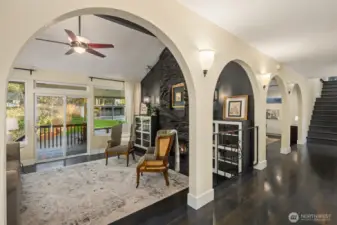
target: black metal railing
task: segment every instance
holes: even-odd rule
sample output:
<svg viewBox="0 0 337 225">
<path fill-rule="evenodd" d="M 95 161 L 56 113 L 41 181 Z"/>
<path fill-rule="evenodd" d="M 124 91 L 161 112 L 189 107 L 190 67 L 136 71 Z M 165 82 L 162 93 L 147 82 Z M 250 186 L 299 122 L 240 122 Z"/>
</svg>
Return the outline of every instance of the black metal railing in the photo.
<svg viewBox="0 0 337 225">
<path fill-rule="evenodd" d="M 62 125 L 42 125 L 37 127 L 39 136 L 38 140 L 40 149 L 45 148 L 54 148 L 61 147 L 63 143 L 64 139 L 63 141 L 64 126 Z M 83 123 L 85 124 L 67 124 L 66 127 L 66 143 L 68 147 L 69 147 L 86 143 L 87 139 L 87 124 Z"/>
<path fill-rule="evenodd" d="M 217 133 L 213 133 L 213 171 L 216 175 L 216 186 L 218 183 L 218 177 L 222 176 L 230 179 L 239 175 L 246 172 L 251 171 L 253 167 L 258 163 L 258 151 L 259 147 L 258 143 L 259 135 L 259 127 L 257 126 L 247 128 L 243 129 L 237 129 L 233 130 L 233 125 L 229 125 L 223 124 L 222 131 Z"/>
</svg>

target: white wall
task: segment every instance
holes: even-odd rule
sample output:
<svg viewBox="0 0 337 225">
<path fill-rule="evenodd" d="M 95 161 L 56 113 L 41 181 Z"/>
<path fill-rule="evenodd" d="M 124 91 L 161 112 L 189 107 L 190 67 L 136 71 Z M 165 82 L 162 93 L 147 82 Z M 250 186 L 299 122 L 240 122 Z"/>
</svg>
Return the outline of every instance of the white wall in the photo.
<svg viewBox="0 0 337 225">
<path fill-rule="evenodd" d="M 128 140 L 130 131 L 129 127 L 133 120 L 134 100 L 133 101 L 134 89 L 134 83 L 126 82 L 124 86 L 121 82 L 95 80 L 91 81 L 88 77 L 77 74 L 69 74 L 50 71 L 38 70 L 31 75 L 27 71 L 14 70 L 9 79 L 13 80 L 26 81 L 26 90 L 25 94 L 26 100 L 25 109 L 26 131 L 26 145 L 21 151 L 21 158 L 24 165 L 32 164 L 36 162 L 35 146 L 34 113 L 35 109 L 34 105 L 35 99 L 35 94 L 57 94 L 83 97 L 88 99 L 88 145 L 88 154 L 103 153 L 110 136 L 109 134 L 98 135 L 94 135 L 93 126 L 94 91 L 94 87 L 98 87 L 117 90 L 125 95 L 126 102 L 125 113 L 127 122 L 123 126 L 123 137 L 124 142 Z M 60 90 L 46 89 L 41 88 L 37 89 L 34 88 L 34 80 L 60 83 L 65 84 L 80 84 L 88 87 L 87 91 L 63 90 L 60 94 Z"/>
<path fill-rule="evenodd" d="M 81 14 L 105 14 L 117 16 L 127 19 L 144 27 L 154 33 L 170 50 L 177 60 L 183 72 L 189 92 L 190 131 L 189 174 L 189 187 L 188 204 L 197 209 L 213 200 L 214 195 L 212 187 L 212 130 L 213 96 L 216 83 L 221 71 L 227 63 L 233 60 L 239 60 L 247 71 L 253 87 L 255 103 L 255 124 L 260 127 L 259 132 L 259 162 L 256 168 L 263 169 L 267 165 L 266 158 L 266 121 L 265 117 L 266 107 L 266 92 L 263 88 L 258 78 L 265 73 L 277 74 L 285 82 L 298 83 L 301 89 L 303 98 L 303 134 L 306 134 L 309 119 L 308 110 L 312 106 L 309 96 L 310 91 L 307 79 L 294 71 L 283 66 L 281 70 L 277 70 L 279 62 L 259 51 L 228 32 L 184 7 L 175 1 L 146 0 L 142 1 L 124 0 L 98 0 L 94 1 L 88 0 L 64 0 L 52 1 L 26 0 L 19 3 L 15 1 L 4 1 L 0 9 L 0 30 L 4 31 L 0 37 L 1 43 L 15 43 L 15 45 L 5 44 L 0 52 L 0 92 L 0 128 L 0 144 L 0 198 L 4 201 L 0 201 L 0 225 L 5 224 L 5 201 L 6 197 L 5 162 L 5 119 L 6 81 L 15 60 L 23 46 L 29 39 L 34 37 L 37 31 L 54 22 Z M 205 77 L 202 72 L 198 53 L 199 49 L 214 49 L 216 53 L 214 64 Z M 282 143 L 282 147 L 289 148 L 289 130 L 290 122 L 286 121 L 282 132 L 286 138 Z M 20 29 L 9 29 L 13 27 L 20 27 Z M 287 98 L 284 103 L 289 104 Z"/>
</svg>

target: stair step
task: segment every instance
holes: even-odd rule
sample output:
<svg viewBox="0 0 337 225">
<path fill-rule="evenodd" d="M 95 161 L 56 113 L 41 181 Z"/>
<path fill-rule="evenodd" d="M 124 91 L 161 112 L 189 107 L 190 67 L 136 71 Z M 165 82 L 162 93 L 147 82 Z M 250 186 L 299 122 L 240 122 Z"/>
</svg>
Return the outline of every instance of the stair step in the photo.
<svg viewBox="0 0 337 225">
<path fill-rule="evenodd" d="M 321 120 L 317 119 L 319 120 L 315 119 L 317 120 L 311 120 L 311 123 L 309 124 L 316 126 L 336 126 L 337 128 L 337 122 L 335 122 L 327 120 Z"/>
<path fill-rule="evenodd" d="M 337 115 L 319 115 L 313 114 L 312 117 L 312 122 L 313 120 L 317 120 L 330 121 L 337 122 Z"/>
<path fill-rule="evenodd" d="M 321 98 L 337 98 L 337 94 L 336 93 L 332 93 L 326 94 L 327 93 L 322 93 L 321 96 Z"/>
<path fill-rule="evenodd" d="M 324 105 L 320 104 L 315 104 L 314 109 L 315 110 L 326 110 L 330 111 L 331 110 L 336 110 L 337 112 L 337 104 L 335 105 L 328 104 Z"/>
<path fill-rule="evenodd" d="M 328 86 L 332 86 L 336 85 L 337 87 L 337 82 L 335 81 L 326 81 L 328 82 L 324 82 L 323 86 L 325 87 Z"/>
<path fill-rule="evenodd" d="M 313 115 L 322 115 L 333 116 L 337 116 L 337 110 L 322 110 L 316 109 L 313 111 Z"/>
<path fill-rule="evenodd" d="M 327 102 L 335 104 L 337 104 L 337 98 L 335 97 L 319 97 L 321 98 L 316 98 L 316 102 Z"/>
<path fill-rule="evenodd" d="M 326 145 L 332 145 L 336 146 L 337 144 L 337 140 L 333 140 L 321 138 L 309 137 L 307 137 L 307 143 L 323 144 Z"/>
<path fill-rule="evenodd" d="M 309 131 L 318 132 L 326 132 L 337 133 L 337 127 L 332 125 L 331 126 L 323 125 L 312 125 L 311 123 L 309 130 Z"/>
<path fill-rule="evenodd" d="M 337 85 L 333 85 L 329 86 L 323 86 L 322 91 L 333 91 L 337 90 Z"/>
</svg>

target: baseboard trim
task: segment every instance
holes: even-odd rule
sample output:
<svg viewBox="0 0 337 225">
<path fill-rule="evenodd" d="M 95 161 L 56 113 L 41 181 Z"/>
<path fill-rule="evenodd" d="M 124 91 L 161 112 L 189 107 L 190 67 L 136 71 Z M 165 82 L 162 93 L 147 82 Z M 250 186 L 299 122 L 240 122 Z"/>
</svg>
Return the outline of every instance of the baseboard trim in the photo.
<svg viewBox="0 0 337 225">
<path fill-rule="evenodd" d="M 261 170 L 265 169 L 267 166 L 267 160 L 265 160 L 258 163 L 258 164 L 254 166 L 254 169 Z"/>
<path fill-rule="evenodd" d="M 281 148 L 280 153 L 283 154 L 289 154 L 291 151 L 291 147 L 283 147 L 285 148 Z"/>
<path fill-rule="evenodd" d="M 214 200 L 214 190 L 213 188 L 196 197 L 190 193 L 188 195 L 188 205 L 194 209 L 197 210 L 208 203 Z"/>
<path fill-rule="evenodd" d="M 21 163 L 24 165 L 22 166 L 27 166 L 36 164 L 36 160 L 34 159 L 28 159 L 26 160 L 21 160 Z"/>
</svg>

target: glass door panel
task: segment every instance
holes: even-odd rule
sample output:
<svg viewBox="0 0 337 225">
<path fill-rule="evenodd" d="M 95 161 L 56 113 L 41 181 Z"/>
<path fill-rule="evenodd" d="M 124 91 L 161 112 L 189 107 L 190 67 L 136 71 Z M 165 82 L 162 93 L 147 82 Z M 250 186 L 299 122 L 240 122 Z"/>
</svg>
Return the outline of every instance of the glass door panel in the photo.
<svg viewBox="0 0 337 225">
<path fill-rule="evenodd" d="M 36 96 L 36 105 L 35 103 L 36 111 L 36 145 L 37 160 L 40 161 L 49 160 L 64 157 L 64 142 L 63 138 L 64 128 L 64 98 L 61 96 Z"/>
<path fill-rule="evenodd" d="M 67 97 L 66 100 L 66 143 L 67 145 L 65 155 L 69 156 L 87 153 L 87 98 L 79 98 Z"/>
</svg>

